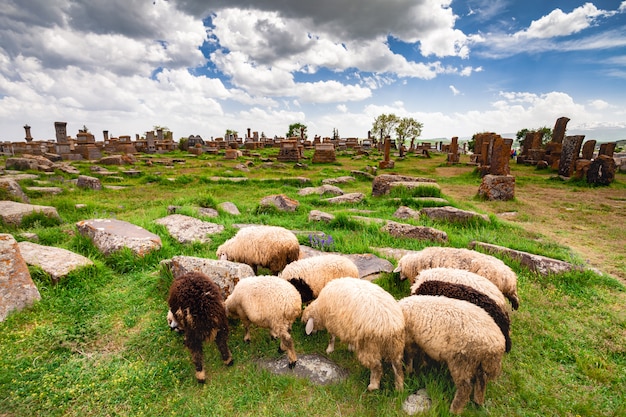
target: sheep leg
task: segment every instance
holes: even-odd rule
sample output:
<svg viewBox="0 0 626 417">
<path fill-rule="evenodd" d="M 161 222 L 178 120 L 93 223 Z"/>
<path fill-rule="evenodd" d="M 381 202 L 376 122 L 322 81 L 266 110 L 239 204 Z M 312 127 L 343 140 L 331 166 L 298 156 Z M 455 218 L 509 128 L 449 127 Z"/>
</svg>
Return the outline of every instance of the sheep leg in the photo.
<svg viewBox="0 0 626 417">
<path fill-rule="evenodd" d="M 469 400 L 472 388 L 471 382 L 467 380 L 457 380 L 453 378 L 457 389 L 455 396 L 451 404 L 450 412 L 454 414 L 460 414 Z"/>
<path fill-rule="evenodd" d="M 370 382 L 367 389 L 371 391 L 379 389 L 380 385 L 380 381 L 382 377 L 383 369 L 382 362 L 378 362 L 373 364 L 370 368 Z"/>
<path fill-rule="evenodd" d="M 293 340 L 288 332 L 284 332 L 280 338 L 280 349 L 287 352 L 287 354 L 289 361 L 289 368 L 292 369 L 296 366 L 297 357 L 295 351 Z"/>
<path fill-rule="evenodd" d="M 245 332 L 244 338 L 244 342 L 249 343 L 251 338 L 250 335 L 250 324 L 251 324 L 249 320 L 243 318 L 241 319 L 244 326 Z"/>
<path fill-rule="evenodd" d="M 203 355 L 202 340 L 198 338 L 191 338 L 187 337 L 185 340 L 185 345 L 189 350 L 191 354 L 194 365 L 196 370 L 195 375 L 198 383 L 204 383 L 206 379 L 203 362 Z"/>
<path fill-rule="evenodd" d="M 485 398 L 486 386 L 487 382 L 487 378 L 484 372 L 480 368 L 476 374 L 475 378 L 474 387 L 474 402 L 479 405 L 483 405 Z"/>
<path fill-rule="evenodd" d="M 398 391 L 403 391 L 404 385 L 404 375 L 401 354 L 396 360 L 392 361 L 392 367 L 394 372 L 395 380 L 395 389 Z"/>
<path fill-rule="evenodd" d="M 334 351 L 335 339 L 336 339 L 335 335 L 332 335 L 331 333 L 331 335 L 328 346 L 327 345 L 326 353 L 329 354 L 333 352 Z"/>
<path fill-rule="evenodd" d="M 215 340 L 215 342 L 221 355 L 223 361 L 225 365 L 230 366 L 233 364 L 233 360 L 232 355 L 229 348 L 227 344 L 228 338 L 228 329 L 221 328 L 217 333 Z"/>
</svg>

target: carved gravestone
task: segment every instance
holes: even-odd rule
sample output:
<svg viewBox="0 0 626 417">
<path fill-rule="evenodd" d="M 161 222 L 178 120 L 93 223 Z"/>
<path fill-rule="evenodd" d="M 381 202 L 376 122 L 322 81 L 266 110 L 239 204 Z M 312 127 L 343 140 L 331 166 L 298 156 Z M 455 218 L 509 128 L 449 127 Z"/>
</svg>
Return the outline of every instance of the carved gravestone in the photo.
<svg viewBox="0 0 626 417">
<path fill-rule="evenodd" d="M 447 156 L 447 163 L 448 165 L 452 164 L 457 163 L 459 162 L 459 158 L 458 137 L 452 137 L 451 142 Z"/>
<path fill-rule="evenodd" d="M 485 175 L 482 179 L 481 184 L 478 191 L 478 195 L 482 198 L 489 200 L 506 201 L 514 199 L 515 181 L 515 177 L 511 175 Z"/>
<path fill-rule="evenodd" d="M 570 119 L 566 117 L 561 117 L 556 120 L 553 132 L 552 138 L 552 142 L 558 143 L 562 143 L 565 136 L 566 127 Z"/>
<path fill-rule="evenodd" d="M 579 155 L 584 136 L 585 135 L 576 135 L 574 136 L 566 136 L 563 141 L 563 147 L 559 164 L 559 169 L 558 174 L 560 177 L 567 178 L 571 177 L 574 170 L 575 162 Z"/>
<path fill-rule="evenodd" d="M 615 179 L 616 165 L 614 158 L 604 155 L 600 155 L 592 161 L 587 172 L 587 182 L 591 184 L 602 185 L 609 185 Z"/>
<path fill-rule="evenodd" d="M 616 146 L 616 142 L 608 142 L 610 143 L 605 143 L 601 144 L 599 152 L 599 155 L 607 155 L 605 156 L 613 157 L 614 151 Z"/>
<path fill-rule="evenodd" d="M 593 159 L 593 155 L 596 143 L 596 141 L 594 140 L 588 140 L 583 144 L 582 149 L 582 159 L 590 160 Z"/>
<path fill-rule="evenodd" d="M 381 169 L 394 168 L 395 164 L 395 162 L 391 160 L 390 159 L 391 140 L 388 136 L 385 140 L 384 145 L 384 160 L 379 163 L 379 168 Z"/>
<path fill-rule="evenodd" d="M 509 163 L 511 152 L 511 148 L 513 141 L 512 139 L 504 139 L 498 136 L 494 138 L 492 147 L 491 156 L 489 163 L 490 168 L 489 173 L 493 175 L 510 175 L 510 170 Z"/>
</svg>

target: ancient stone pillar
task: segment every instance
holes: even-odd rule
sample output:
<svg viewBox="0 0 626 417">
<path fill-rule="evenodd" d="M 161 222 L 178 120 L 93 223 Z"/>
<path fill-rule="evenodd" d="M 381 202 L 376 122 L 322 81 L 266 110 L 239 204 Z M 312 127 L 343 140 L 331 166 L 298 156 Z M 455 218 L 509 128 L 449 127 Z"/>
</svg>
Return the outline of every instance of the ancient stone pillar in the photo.
<svg viewBox="0 0 626 417">
<path fill-rule="evenodd" d="M 584 136 L 585 135 L 576 135 L 574 136 L 566 136 L 563 140 L 563 144 L 560 161 L 559 162 L 559 168 L 558 175 L 565 178 L 571 177 L 575 166 L 574 164 L 579 155 Z"/>
<path fill-rule="evenodd" d="M 160 128 L 156 130 L 157 134 L 157 141 L 163 141 L 163 129 L 160 129 Z"/>
<path fill-rule="evenodd" d="M 24 127 L 25 131 L 25 141 L 28 143 L 30 143 L 33 139 L 31 135 L 31 128 L 29 125 L 25 125 Z"/>
<path fill-rule="evenodd" d="M 552 136 L 552 141 L 556 143 L 562 143 L 564 138 L 567 124 L 571 120 L 566 117 L 561 117 L 556 120 Z"/>
<path fill-rule="evenodd" d="M 67 122 L 56 122 L 54 123 L 55 127 L 56 137 L 57 143 L 63 144 L 67 144 L 68 143 L 67 134 L 66 128 Z"/>
<path fill-rule="evenodd" d="M 605 155 L 611 157 L 613 157 L 614 151 L 616 146 L 616 142 L 610 142 L 608 143 L 604 143 L 600 145 L 599 156 L 601 155 Z"/>
<path fill-rule="evenodd" d="M 451 137 L 451 142 L 447 156 L 447 163 L 449 164 L 458 163 L 459 161 L 459 156 L 458 137 Z"/>
<path fill-rule="evenodd" d="M 588 140 L 583 144 L 582 149 L 582 159 L 590 160 L 593 159 L 594 149 L 595 151 L 596 140 Z"/>
<path fill-rule="evenodd" d="M 103 130 L 103 140 L 104 142 L 108 142 L 109 140 L 109 134 L 108 130 Z"/>
<path fill-rule="evenodd" d="M 494 138 L 491 157 L 489 165 L 490 165 L 489 174 L 496 175 L 510 175 L 510 170 L 509 162 L 511 155 L 511 146 L 514 140 L 510 139 L 504 139 L 498 136 Z"/>
</svg>

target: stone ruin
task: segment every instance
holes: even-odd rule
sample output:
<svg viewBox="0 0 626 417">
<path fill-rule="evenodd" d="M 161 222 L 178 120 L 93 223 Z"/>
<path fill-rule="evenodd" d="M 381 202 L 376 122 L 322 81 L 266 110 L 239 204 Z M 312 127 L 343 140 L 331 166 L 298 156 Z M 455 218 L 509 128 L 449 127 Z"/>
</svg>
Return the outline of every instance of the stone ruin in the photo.
<svg viewBox="0 0 626 417">
<path fill-rule="evenodd" d="M 379 168 L 382 169 L 393 169 L 395 166 L 395 162 L 391 160 L 390 159 L 390 150 L 392 146 L 392 141 L 389 136 L 387 136 L 384 141 L 384 160 L 379 163 Z"/>
<path fill-rule="evenodd" d="M 285 140 L 281 141 L 281 145 L 279 153 L 277 160 L 283 162 L 298 162 L 302 159 L 304 159 L 304 146 L 299 144 L 297 138 L 292 138 Z"/>
<path fill-rule="evenodd" d="M 509 161 L 511 157 L 511 149 L 514 139 L 504 138 L 493 132 L 478 134 L 474 136 L 476 152 L 472 156 L 471 160 L 479 166 L 477 168 L 482 178 L 481 184 L 478 191 L 478 195 L 483 198 L 490 200 L 499 200 L 504 201 L 514 199 L 515 180 L 514 176 L 510 175 L 510 168 Z"/>
<path fill-rule="evenodd" d="M 312 160 L 313 163 L 326 163 L 335 162 L 336 160 L 335 146 L 333 143 L 323 142 L 315 145 L 315 151 Z"/>
<path fill-rule="evenodd" d="M 457 138 L 456 136 L 451 138 L 451 142 L 447 150 L 447 164 L 449 165 L 457 163 L 459 163 L 460 159 L 458 141 L 458 136 Z"/>
</svg>

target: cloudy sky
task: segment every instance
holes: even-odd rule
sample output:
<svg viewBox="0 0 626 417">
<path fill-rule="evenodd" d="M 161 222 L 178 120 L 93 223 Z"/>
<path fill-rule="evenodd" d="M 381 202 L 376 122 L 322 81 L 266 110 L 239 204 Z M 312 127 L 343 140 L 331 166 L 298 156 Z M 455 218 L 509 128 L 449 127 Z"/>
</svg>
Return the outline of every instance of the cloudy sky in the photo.
<svg viewBox="0 0 626 417">
<path fill-rule="evenodd" d="M 553 127 L 558 116 L 570 117 L 567 134 L 586 134 L 588 139 L 607 140 L 626 139 L 626 1 L 538 0 L 315 0 L 2 0 L 0 11 L 0 141 L 24 141 L 24 124 L 30 124 L 34 139 L 53 139 L 55 121 L 67 121 L 68 134 L 74 136 L 84 124 L 101 141 L 103 129 L 113 136 L 143 134 L 157 125 L 171 128 L 176 139 L 197 133 L 206 138 L 223 136 L 227 128 L 245 135 L 246 129 L 283 137 L 292 123 L 305 123 L 309 135 L 331 136 L 335 128 L 342 137 L 366 137 L 376 116 L 387 112 L 423 122 L 422 138 L 467 137 L 486 130 L 508 135 L 524 128 Z"/>
</svg>

